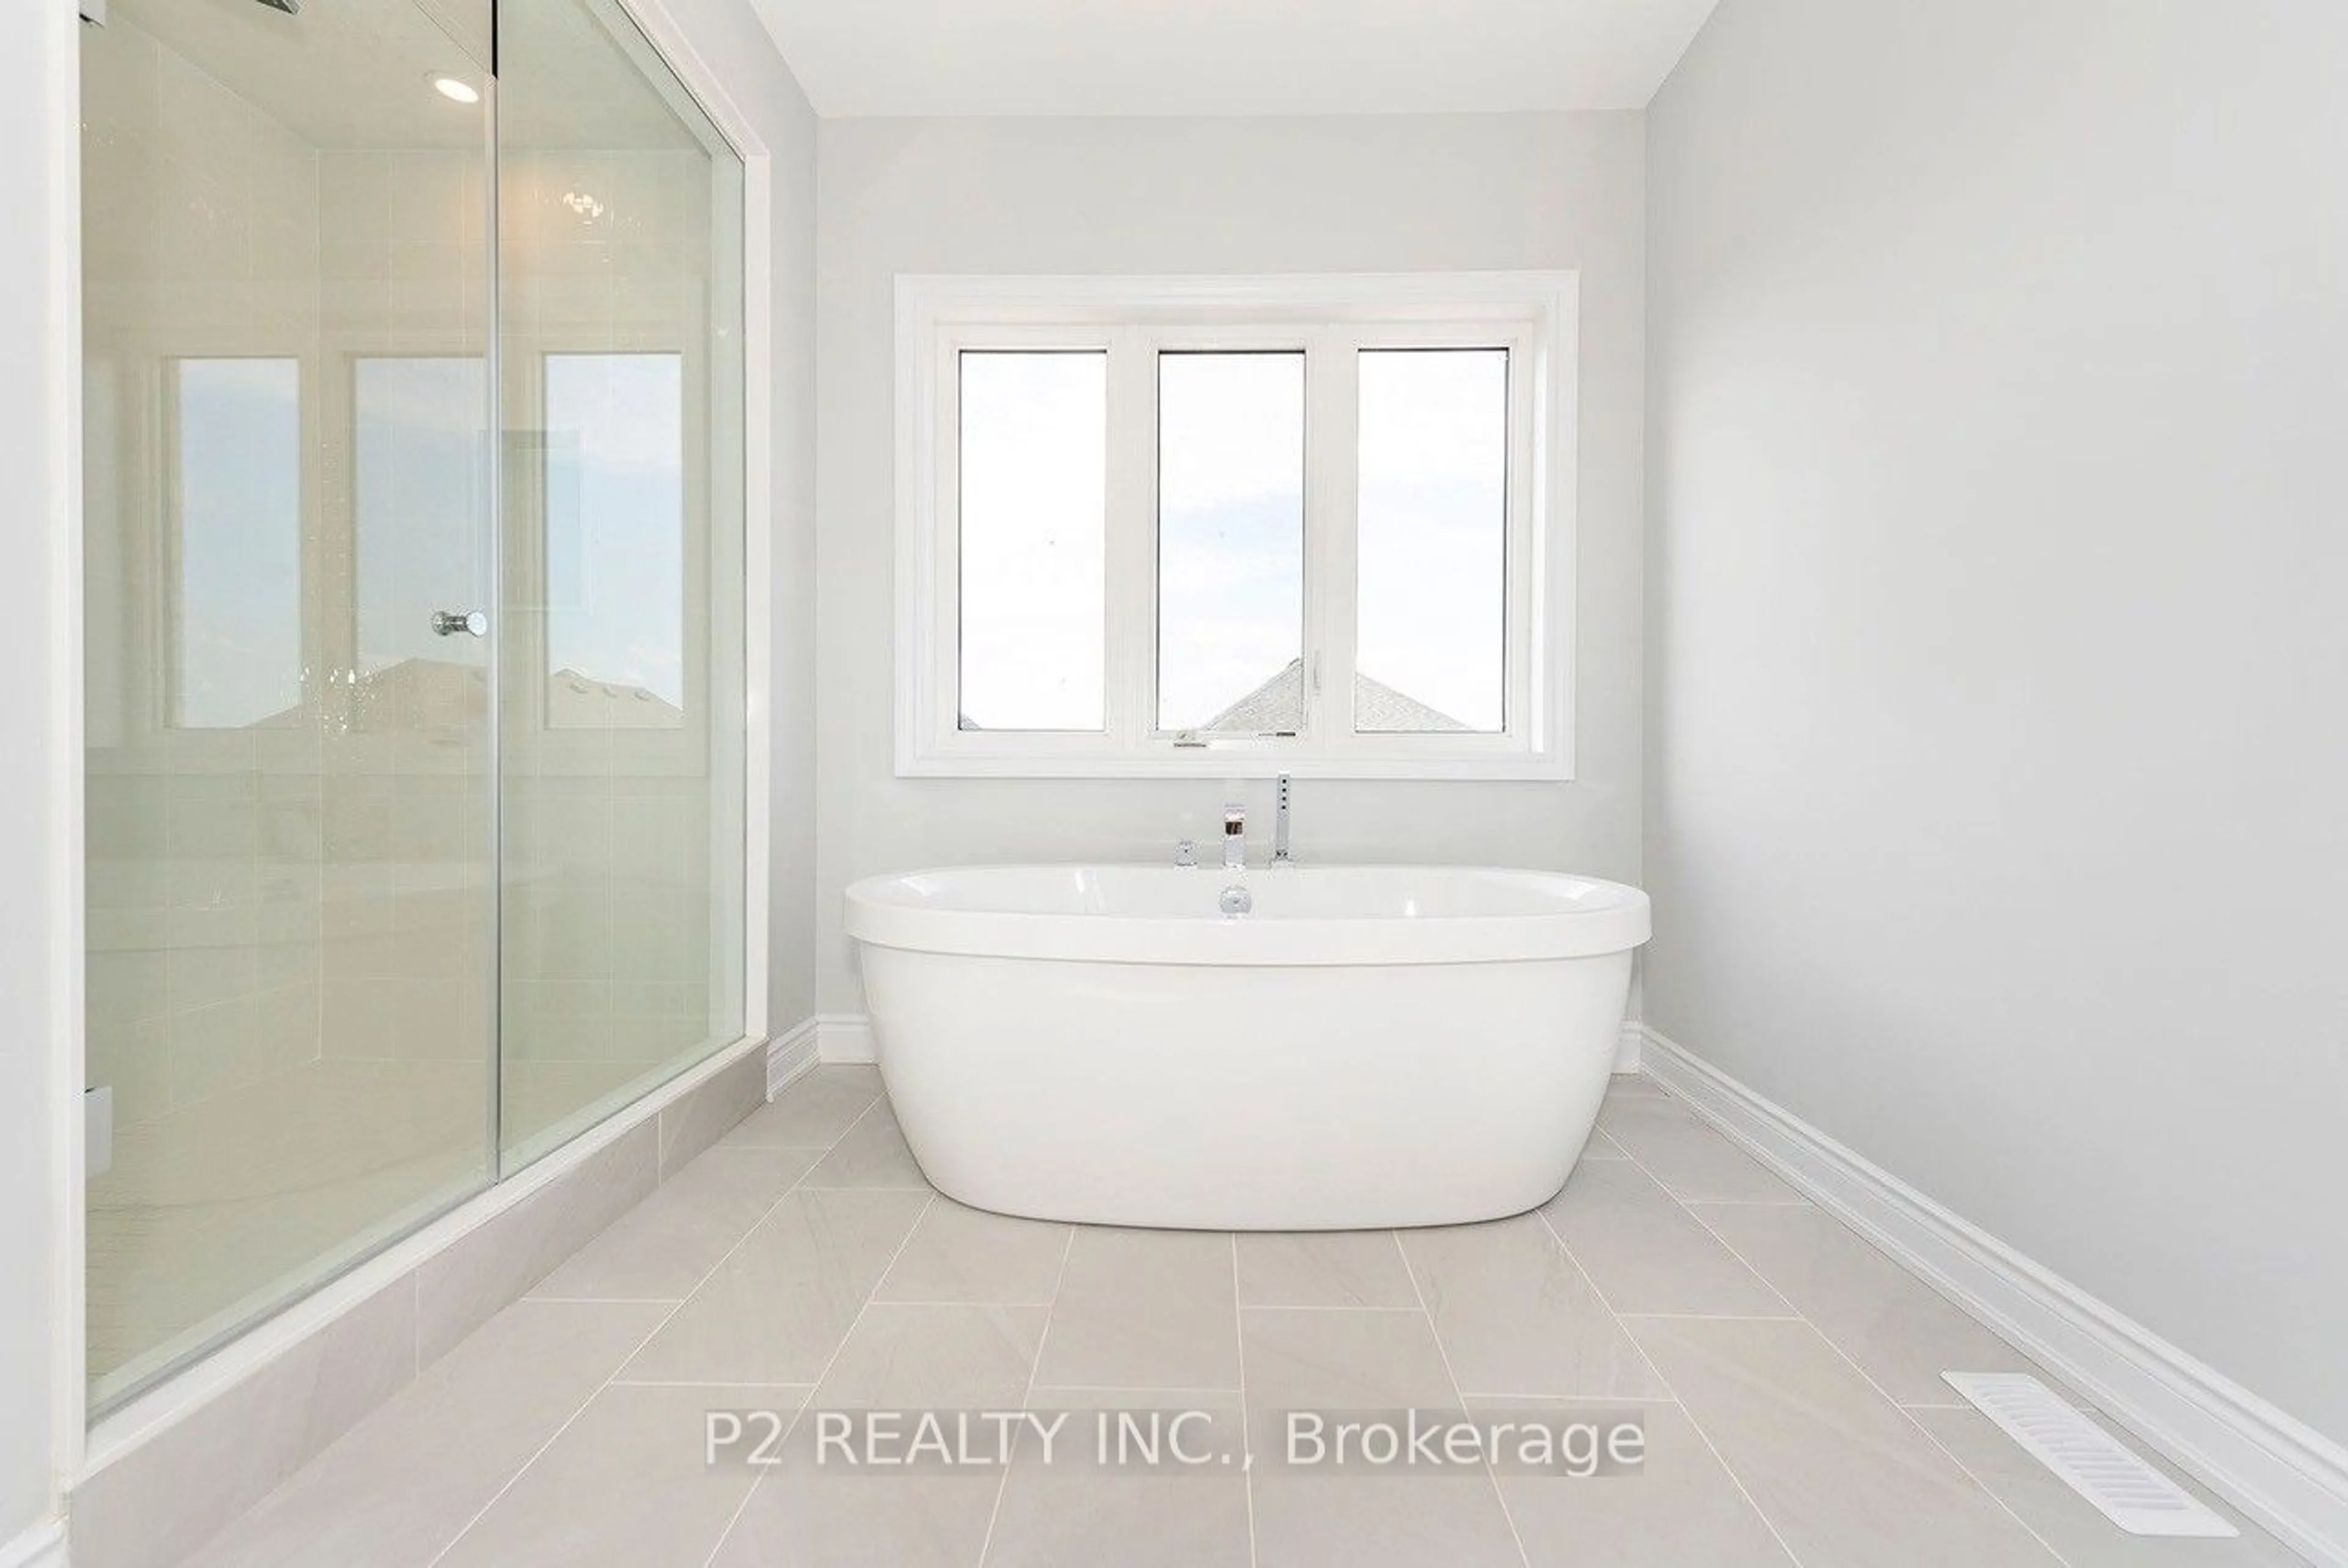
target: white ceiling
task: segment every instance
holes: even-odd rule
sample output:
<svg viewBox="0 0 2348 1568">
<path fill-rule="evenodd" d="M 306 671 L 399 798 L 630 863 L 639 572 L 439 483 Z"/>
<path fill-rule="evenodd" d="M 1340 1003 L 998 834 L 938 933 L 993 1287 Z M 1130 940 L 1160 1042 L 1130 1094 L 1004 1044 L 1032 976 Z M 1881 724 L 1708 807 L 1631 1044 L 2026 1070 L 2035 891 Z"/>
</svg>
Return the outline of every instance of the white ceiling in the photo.
<svg viewBox="0 0 2348 1568">
<path fill-rule="evenodd" d="M 1263 115 L 1622 109 L 1644 107 L 1715 6 L 1716 0 L 754 0 L 819 113 L 829 117 L 933 115 Z"/>
<path fill-rule="evenodd" d="M 454 105 L 433 91 L 428 77 L 444 72 L 478 84 L 487 77 L 479 64 L 411 0 L 312 0 L 292 16 L 247 0 L 113 0 L 109 25 L 138 26 L 314 148 L 482 148 L 486 111 Z M 533 0 L 507 6 L 499 110 L 501 145 L 512 149 L 691 149 L 700 145 L 679 115 L 693 112 L 671 84 L 651 80 L 657 60 L 608 0 Z"/>
</svg>

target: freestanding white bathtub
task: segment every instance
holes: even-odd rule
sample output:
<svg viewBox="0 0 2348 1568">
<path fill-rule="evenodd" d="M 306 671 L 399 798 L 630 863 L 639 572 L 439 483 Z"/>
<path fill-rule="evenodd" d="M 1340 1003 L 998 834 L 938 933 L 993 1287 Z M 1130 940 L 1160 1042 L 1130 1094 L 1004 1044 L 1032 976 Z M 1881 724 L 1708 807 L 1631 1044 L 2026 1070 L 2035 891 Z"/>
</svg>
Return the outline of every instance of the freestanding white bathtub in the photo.
<svg viewBox="0 0 2348 1568">
<path fill-rule="evenodd" d="M 1259 868 L 1031 866 L 928 871 L 862 880 L 847 890 L 847 932 L 858 939 L 881 1073 L 911 1147 L 933 1184 L 962 1203 L 1006 1214 L 1104 1224 L 1225 1229 L 1343 1229 L 1461 1223 L 1513 1214 L 1559 1191 L 1587 1142 L 1611 1071 L 1635 949 L 1650 934 L 1648 897 L 1630 886 L 1565 875 L 1449 867 L 1313 866 Z M 1252 911 L 1230 917 L 1218 907 L 1230 888 L 1245 888 Z"/>
</svg>

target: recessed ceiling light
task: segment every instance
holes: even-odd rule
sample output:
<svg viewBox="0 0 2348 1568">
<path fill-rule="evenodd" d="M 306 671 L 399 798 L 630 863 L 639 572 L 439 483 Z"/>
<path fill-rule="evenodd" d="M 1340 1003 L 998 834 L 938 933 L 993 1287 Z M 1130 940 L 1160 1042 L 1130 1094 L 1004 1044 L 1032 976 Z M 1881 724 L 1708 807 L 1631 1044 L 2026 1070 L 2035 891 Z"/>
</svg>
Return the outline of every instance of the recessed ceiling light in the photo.
<svg viewBox="0 0 2348 1568">
<path fill-rule="evenodd" d="M 480 91 L 463 79 L 449 75 L 435 75 L 429 78 L 432 87 L 444 97 L 458 103 L 467 105 L 478 104 L 480 100 Z"/>
</svg>

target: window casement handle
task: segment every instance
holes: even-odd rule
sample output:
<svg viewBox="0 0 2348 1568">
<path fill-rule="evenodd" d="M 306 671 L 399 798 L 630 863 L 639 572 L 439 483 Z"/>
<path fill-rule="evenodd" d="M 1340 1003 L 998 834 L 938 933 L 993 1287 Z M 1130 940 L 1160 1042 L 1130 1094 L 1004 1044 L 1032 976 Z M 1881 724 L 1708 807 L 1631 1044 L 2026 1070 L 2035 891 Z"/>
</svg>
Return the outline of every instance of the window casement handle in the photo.
<svg viewBox="0 0 2348 1568">
<path fill-rule="evenodd" d="M 478 638 L 485 636 L 489 628 L 488 617 L 484 611 L 478 610 L 462 612 L 443 610 L 432 611 L 429 623 L 432 630 L 439 636 L 446 637 L 463 632 Z"/>
</svg>

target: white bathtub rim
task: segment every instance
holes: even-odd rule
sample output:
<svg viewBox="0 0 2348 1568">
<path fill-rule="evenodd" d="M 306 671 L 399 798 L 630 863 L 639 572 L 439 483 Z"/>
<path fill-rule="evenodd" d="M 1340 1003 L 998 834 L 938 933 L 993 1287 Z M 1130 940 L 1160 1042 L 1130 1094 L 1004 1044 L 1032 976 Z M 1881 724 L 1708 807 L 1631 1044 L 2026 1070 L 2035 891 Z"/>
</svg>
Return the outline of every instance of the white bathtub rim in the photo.
<svg viewBox="0 0 2348 1568">
<path fill-rule="evenodd" d="M 846 935 L 869 946 L 976 957 L 1166 965 L 1285 967 L 1516 962 L 1601 957 L 1635 949 L 1652 936 L 1648 895 L 1635 886 L 1573 873 L 1498 866 L 1339 863 L 1292 868 L 1251 867 L 1241 872 L 1103 862 L 1026 863 L 922 868 L 861 878 L 845 889 Z M 1546 879 L 1573 882 L 1613 897 L 1590 908 L 1560 912 L 1421 917 L 1348 916 L 1226 918 L 1217 915 L 1117 914 L 928 907 L 884 899 L 882 893 L 911 878 L 1095 868 L 1158 872 L 1199 879 L 1202 894 L 1239 881 L 1260 888 L 1266 879 L 1322 870 Z"/>
</svg>

